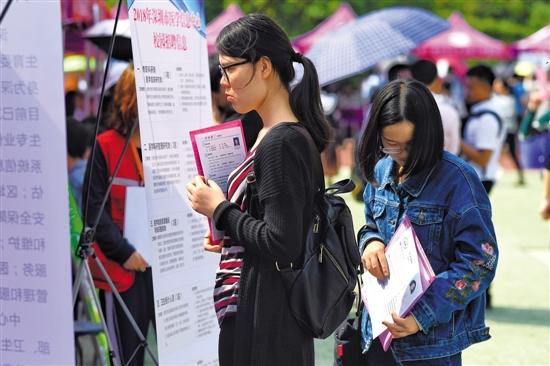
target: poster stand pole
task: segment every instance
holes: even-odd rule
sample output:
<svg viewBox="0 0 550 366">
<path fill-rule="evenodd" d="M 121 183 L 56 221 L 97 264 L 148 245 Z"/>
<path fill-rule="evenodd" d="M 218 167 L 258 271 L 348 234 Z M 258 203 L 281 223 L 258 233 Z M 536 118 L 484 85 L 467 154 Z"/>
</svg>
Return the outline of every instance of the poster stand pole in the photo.
<svg viewBox="0 0 550 366">
<path fill-rule="evenodd" d="M 2 21 L 7 13 L 8 9 L 9 9 L 11 4 L 12 4 L 13 0 L 8 0 L 7 4 L 5 6 L 0 15 L 0 23 L 1 25 Z"/>
<path fill-rule="evenodd" d="M 125 365 L 129 365 L 132 361 L 141 347 L 147 351 L 155 365 L 159 365 L 158 361 L 148 345 L 147 341 L 101 262 L 92 247 L 92 243 L 94 242 L 96 229 L 110 193 L 113 182 L 113 178 L 117 173 L 122 161 L 122 159 L 129 145 L 130 139 L 137 127 L 137 121 L 136 119 L 127 138 L 123 149 L 119 157 L 114 171 L 98 212 L 92 227 L 87 226 L 87 216 L 89 200 L 86 200 L 86 206 L 83 210 L 84 214 L 83 222 L 84 226 L 77 249 L 77 255 L 81 260 L 75 278 L 73 289 L 73 307 L 75 306 L 81 284 L 85 275 L 88 282 L 93 286 L 93 281 L 88 262 L 89 256 L 93 259 L 107 282 L 116 300 L 119 304 L 138 337 L 140 342 Z M 96 138 L 98 134 L 103 104 L 106 82 L 115 41 L 116 37 L 116 30 L 119 18 L 122 0 L 119 0 L 107 59 L 100 97 L 94 137 L 94 142 L 90 159 L 93 163 L 97 143 Z M 100 302 L 95 291 L 92 291 L 92 295 L 100 316 L 102 327 L 107 339 L 109 357 L 112 364 L 117 365 L 116 360 L 107 326 Z M 90 184 L 93 168 L 93 164 L 91 164 L 89 173 L 87 177 L 87 188 L 86 197 L 88 198 L 90 190 Z"/>
</svg>

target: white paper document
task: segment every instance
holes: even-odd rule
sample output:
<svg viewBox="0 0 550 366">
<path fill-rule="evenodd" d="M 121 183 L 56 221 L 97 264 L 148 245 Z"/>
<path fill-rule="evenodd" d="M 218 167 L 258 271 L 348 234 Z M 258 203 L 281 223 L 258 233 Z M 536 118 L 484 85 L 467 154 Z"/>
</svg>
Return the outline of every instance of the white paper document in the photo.
<svg viewBox="0 0 550 366">
<path fill-rule="evenodd" d="M 373 338 L 378 337 L 388 329 L 381 322 L 386 321 L 394 323 L 390 313 L 394 312 L 401 317 L 406 315 L 426 290 L 434 277 L 433 272 L 411 225 L 409 220 L 405 218 L 386 247 L 385 253 L 388 264 L 390 276 L 381 282 L 368 272 L 363 273 L 363 299 L 368 309 L 372 324 Z"/>
<path fill-rule="evenodd" d="M 219 329 L 213 301 L 214 275 L 219 263 L 219 256 L 206 252 L 203 247 L 204 236 L 208 224 L 206 218 L 192 210 L 185 187 L 197 174 L 194 156 L 188 132 L 213 124 L 206 33 L 206 20 L 203 0 L 127 0 L 135 76 L 147 206 L 147 226 L 153 257 L 150 263 L 152 268 L 159 365 L 190 365 L 213 366 L 218 364 L 217 344 Z"/>
<path fill-rule="evenodd" d="M 146 192 L 145 187 L 127 187 L 126 190 L 124 232 L 124 236 L 134 247 L 147 262 L 151 266 L 153 262 L 152 247 L 148 227 L 147 205 L 146 198 Z"/>
</svg>

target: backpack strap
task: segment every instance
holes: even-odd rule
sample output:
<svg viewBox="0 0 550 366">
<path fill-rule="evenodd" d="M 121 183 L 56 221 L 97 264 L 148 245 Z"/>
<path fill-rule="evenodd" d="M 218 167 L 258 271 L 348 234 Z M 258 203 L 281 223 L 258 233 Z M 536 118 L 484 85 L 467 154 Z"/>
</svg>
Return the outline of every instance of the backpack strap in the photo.
<svg viewBox="0 0 550 366">
<path fill-rule="evenodd" d="M 314 194 L 314 201 L 313 206 L 317 207 L 318 213 L 314 218 L 313 228 L 314 232 L 314 235 L 319 235 L 319 226 L 321 217 L 320 215 L 326 216 L 326 208 L 321 203 L 323 200 L 325 191 L 324 178 L 324 173 L 320 157 L 315 143 L 306 127 L 298 123 L 292 126 L 305 137 L 310 147 L 310 155 L 312 160 L 313 172 L 312 180 L 316 186 L 316 191 Z M 293 263 L 291 262 L 283 266 L 279 263 L 275 262 L 276 271 L 282 272 L 291 271 L 293 268 Z M 324 238 L 325 233 L 322 233 Z"/>
<path fill-rule="evenodd" d="M 471 114 L 463 125 L 462 128 L 462 136 L 464 139 L 467 124 L 471 121 L 472 118 L 477 118 L 483 115 L 488 114 L 494 117 L 496 120 L 498 124 L 498 129 L 497 136 L 498 138 L 501 134 L 502 129 L 503 125 L 501 117 L 495 112 L 491 110 L 481 110 L 479 111 Z M 482 181 L 485 178 L 487 169 L 486 167 L 481 169 L 482 177 L 481 176 Z"/>
<path fill-rule="evenodd" d="M 264 215 L 263 209 L 259 203 L 255 173 L 253 169 L 247 174 L 246 179 L 247 182 L 246 187 L 245 205 L 248 213 L 252 216 L 257 219 L 262 219 Z"/>
<path fill-rule="evenodd" d="M 356 311 L 356 317 L 359 318 L 361 317 L 363 312 L 364 306 L 362 298 L 362 285 L 363 287 L 362 275 L 364 272 L 364 268 L 361 260 L 356 276 L 357 278 L 357 290 L 358 288 Z"/>
<path fill-rule="evenodd" d="M 488 114 L 492 116 L 497 120 L 498 126 L 498 131 L 497 135 L 500 136 L 502 130 L 503 124 L 501 117 L 495 112 L 491 110 L 481 110 L 477 112 L 472 114 L 471 114 L 462 126 L 462 137 L 465 137 L 465 133 L 467 124 L 471 121 L 472 118 L 477 118 L 483 115 Z"/>
<path fill-rule="evenodd" d="M 352 192 L 355 188 L 355 183 L 350 179 L 344 179 L 332 184 L 332 185 L 325 189 L 326 193 L 333 194 L 342 194 Z"/>
</svg>

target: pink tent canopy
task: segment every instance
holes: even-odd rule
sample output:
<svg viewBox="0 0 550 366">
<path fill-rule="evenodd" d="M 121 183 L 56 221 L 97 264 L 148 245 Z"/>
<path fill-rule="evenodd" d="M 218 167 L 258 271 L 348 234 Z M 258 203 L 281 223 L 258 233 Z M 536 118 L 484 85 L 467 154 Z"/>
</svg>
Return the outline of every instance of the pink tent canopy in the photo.
<svg viewBox="0 0 550 366">
<path fill-rule="evenodd" d="M 238 19 L 244 16 L 244 14 L 238 6 L 234 4 L 230 4 L 227 8 L 209 23 L 206 28 L 208 54 L 211 55 L 216 52 L 215 47 L 215 42 L 217 37 L 221 31 L 225 26 Z"/>
<path fill-rule="evenodd" d="M 99 12 L 99 19 L 104 19 L 109 18 L 109 11 L 105 2 L 105 0 L 90 0 L 86 1 L 78 0 L 61 0 L 61 4 L 62 20 L 64 25 L 75 23 L 84 23 L 89 24 L 93 22 L 93 15 L 94 11 Z M 116 5 L 115 8 L 115 14 L 116 12 Z M 121 7 L 125 9 L 125 6 Z"/>
<path fill-rule="evenodd" d="M 524 51 L 541 52 L 550 53 L 550 24 L 531 35 L 523 39 L 518 41 L 514 44 L 515 48 L 519 51 Z"/>
<path fill-rule="evenodd" d="M 510 49 L 505 43 L 476 30 L 467 23 L 459 12 L 455 12 L 447 19 L 451 26 L 449 30 L 439 34 L 420 45 L 414 52 L 417 57 L 435 60 L 443 58 L 466 59 L 509 59 L 511 55 Z"/>
<path fill-rule="evenodd" d="M 128 7 L 123 4 L 122 5 L 120 10 L 119 19 L 128 19 Z M 116 17 L 117 9 L 117 5 L 115 5 L 111 7 L 109 14 L 111 19 L 115 19 Z"/>
<path fill-rule="evenodd" d="M 303 54 L 305 54 L 312 46 L 316 42 L 325 34 L 338 28 L 357 17 L 355 13 L 349 4 L 343 2 L 339 8 L 330 16 L 328 17 L 316 27 L 312 30 L 293 39 L 292 44 L 295 49 Z"/>
<path fill-rule="evenodd" d="M 96 21 L 115 17 L 116 11 L 116 6 L 114 6 L 110 13 L 108 8 L 104 0 L 90 0 L 86 1 L 78 0 L 61 0 L 61 9 L 64 37 L 64 47 L 66 52 L 73 53 L 85 53 L 85 47 L 82 35 L 82 30 L 94 23 L 94 18 L 93 14 L 96 13 L 100 16 Z M 126 13 L 127 18 L 126 6 L 121 6 L 121 14 Z"/>
</svg>

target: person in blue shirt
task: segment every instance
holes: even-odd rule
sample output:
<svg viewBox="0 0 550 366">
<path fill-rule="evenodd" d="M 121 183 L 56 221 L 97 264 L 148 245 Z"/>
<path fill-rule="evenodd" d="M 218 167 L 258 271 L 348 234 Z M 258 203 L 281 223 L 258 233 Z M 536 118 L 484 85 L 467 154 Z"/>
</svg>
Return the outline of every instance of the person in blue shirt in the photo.
<svg viewBox="0 0 550 366">
<path fill-rule="evenodd" d="M 366 223 L 359 232 L 359 242 L 364 268 L 380 280 L 391 275 L 383 250 L 405 216 L 409 218 L 436 275 L 436 279 L 408 314 L 402 318 L 393 313 L 393 322 L 385 322 L 394 339 L 388 351 L 384 352 L 378 339 L 372 340 L 372 326 L 366 308 L 362 320 L 362 347 L 367 359 L 367 365 L 461 365 L 461 351 L 472 344 L 490 339 L 489 330 L 485 323 L 485 291 L 494 277 L 498 258 L 497 242 L 491 217 L 491 205 L 482 183 L 473 168 L 460 158 L 443 150 L 444 137 L 441 118 L 436 102 L 427 88 L 417 81 L 395 80 L 381 89 L 374 100 L 367 128 L 361 139 L 358 158 L 367 182 L 364 193 Z"/>
</svg>

